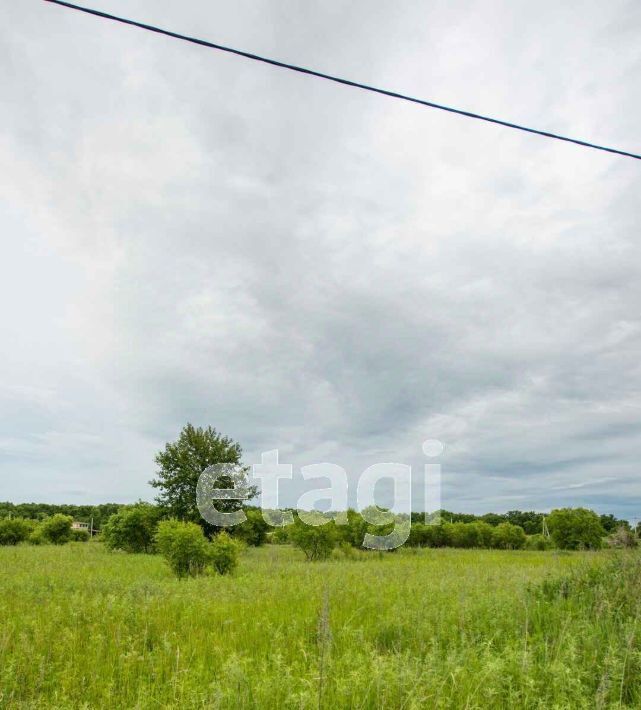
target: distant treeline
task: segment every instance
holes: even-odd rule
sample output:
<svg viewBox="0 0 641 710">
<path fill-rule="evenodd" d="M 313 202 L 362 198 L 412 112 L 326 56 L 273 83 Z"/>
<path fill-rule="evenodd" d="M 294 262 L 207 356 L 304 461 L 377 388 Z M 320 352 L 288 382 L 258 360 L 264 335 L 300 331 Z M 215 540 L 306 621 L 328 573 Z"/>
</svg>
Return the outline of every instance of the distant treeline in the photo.
<svg viewBox="0 0 641 710">
<path fill-rule="evenodd" d="M 72 517 L 74 521 L 90 524 L 93 518 L 94 529 L 100 530 L 109 518 L 123 508 L 123 504 L 110 503 L 95 505 L 79 505 L 36 503 L 24 503 L 16 504 L 9 502 L 0 502 L 0 519 L 12 517 L 41 521 L 58 514 Z"/>
<path fill-rule="evenodd" d="M 489 513 L 478 515 L 452 512 L 445 510 L 441 510 L 440 515 L 443 523 L 463 523 L 484 522 L 495 527 L 505 522 L 522 527 L 526 534 L 531 535 L 543 533 L 543 524 L 546 514 L 532 511 L 525 511 L 513 510 L 503 514 Z M 598 517 L 605 532 L 610 533 L 621 527 L 630 528 L 628 521 L 616 518 L 613 514 L 603 514 Z M 419 523 L 424 522 L 425 513 L 411 513 L 412 523 Z"/>
<path fill-rule="evenodd" d="M 124 504 L 108 503 L 96 505 L 80 505 L 37 503 L 22 503 L 0 502 L 0 518 L 17 517 L 35 520 L 43 520 L 56 514 L 69 515 L 76 521 L 89 524 L 93 518 L 94 528 L 99 530 L 110 517 L 126 507 Z M 442 523 L 466 523 L 483 522 L 495 527 L 505 522 L 521 527 L 527 535 L 542 534 L 545 514 L 533 511 L 512 510 L 502 514 L 490 513 L 479 515 L 440 510 L 440 516 Z M 629 527 L 628 521 L 616 518 L 613 514 L 603 514 L 598 517 L 605 532 L 610 533 L 621 527 Z M 425 522 L 425 512 L 412 512 L 411 517 L 412 524 Z"/>
</svg>

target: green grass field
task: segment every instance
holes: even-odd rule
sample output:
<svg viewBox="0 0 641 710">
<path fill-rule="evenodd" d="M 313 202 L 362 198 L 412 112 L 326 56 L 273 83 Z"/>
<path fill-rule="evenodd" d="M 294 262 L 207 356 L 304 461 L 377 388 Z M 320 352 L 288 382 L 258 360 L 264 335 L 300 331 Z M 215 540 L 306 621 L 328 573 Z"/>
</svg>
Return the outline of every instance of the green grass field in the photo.
<svg viewBox="0 0 641 710">
<path fill-rule="evenodd" d="M 612 573 L 596 573 L 612 563 L 611 553 L 514 552 L 469 550 L 402 550 L 393 554 L 357 553 L 355 558 L 309 564 L 290 547 L 268 546 L 246 552 L 234 577 L 209 576 L 178 582 L 160 557 L 109 553 L 99 544 L 0 548 L 0 707 L 118 708 L 149 707 L 276 708 L 560 708 L 640 706 L 636 611 L 630 607 L 630 593 L 618 600 L 616 590 L 631 587 L 639 576 L 612 583 Z M 592 583 L 551 582 L 576 574 Z"/>
</svg>

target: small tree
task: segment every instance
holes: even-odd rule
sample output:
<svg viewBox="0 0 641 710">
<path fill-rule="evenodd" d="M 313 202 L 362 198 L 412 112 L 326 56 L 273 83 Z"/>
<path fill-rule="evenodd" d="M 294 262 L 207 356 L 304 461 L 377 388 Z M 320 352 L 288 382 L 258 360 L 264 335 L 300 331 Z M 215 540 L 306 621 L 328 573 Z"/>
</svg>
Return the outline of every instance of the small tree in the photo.
<svg viewBox="0 0 641 710">
<path fill-rule="evenodd" d="M 553 510 L 547 518 L 547 524 L 555 544 L 558 548 L 571 550 L 582 549 L 599 549 L 602 545 L 602 540 L 605 534 L 598 515 L 589 509 L 581 508 L 565 508 Z"/>
<path fill-rule="evenodd" d="M 522 527 L 506 522 L 500 524 L 494 528 L 492 541 L 493 547 L 501 549 L 522 549 L 526 541 L 526 535 Z"/>
<path fill-rule="evenodd" d="M 166 560 L 174 573 L 181 579 L 190 576 L 195 576 L 202 574 L 209 559 L 209 544 L 204 535 L 201 527 L 194 523 L 183 522 L 173 519 L 164 521 L 159 524 L 156 536 L 156 543 L 158 550 Z"/>
<path fill-rule="evenodd" d="M 228 574 L 234 571 L 238 564 L 238 559 L 243 544 L 234 539 L 225 532 L 221 532 L 212 539 L 209 552 L 212 565 L 217 573 L 223 575 Z"/>
<path fill-rule="evenodd" d="M 309 561 L 325 560 L 330 556 L 337 543 L 337 536 L 335 524 L 333 520 L 327 521 L 319 525 L 311 525 L 304 523 L 296 516 L 294 524 L 289 529 L 289 535 L 291 542 L 305 553 L 306 557 Z M 319 513 L 319 521 L 325 518 Z"/>
<path fill-rule="evenodd" d="M 42 535 L 51 543 L 58 545 L 66 544 L 72 539 L 72 529 L 73 517 L 61 514 L 56 514 L 42 522 Z"/>
<path fill-rule="evenodd" d="M 122 509 L 116 514 L 111 516 L 105 524 L 102 531 L 102 538 L 107 548 L 113 550 L 118 549 L 132 553 L 148 553 L 153 552 L 155 538 L 161 513 L 157 507 L 146 503 L 139 503 L 135 505 Z"/>
<path fill-rule="evenodd" d="M 28 521 L 22 518 L 8 518 L 0 520 L 0 545 L 3 546 L 15 545 L 26 540 L 32 531 L 33 525 Z"/>
</svg>

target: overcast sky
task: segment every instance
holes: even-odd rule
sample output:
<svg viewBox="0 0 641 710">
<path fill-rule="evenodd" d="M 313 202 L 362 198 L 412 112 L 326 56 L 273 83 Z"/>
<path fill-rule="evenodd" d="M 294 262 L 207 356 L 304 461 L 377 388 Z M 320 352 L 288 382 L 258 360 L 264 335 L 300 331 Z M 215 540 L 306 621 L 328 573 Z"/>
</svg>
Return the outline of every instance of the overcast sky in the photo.
<svg viewBox="0 0 641 710">
<path fill-rule="evenodd" d="M 641 515 L 641 162 L 519 133 L 286 72 L 32 0 L 8 3 L 0 30 L 0 232 L 2 240 L 0 267 L 0 500 L 80 503 L 152 499 L 153 455 L 188 422 L 213 426 L 242 443 L 247 464 L 276 447 L 283 462 L 299 465 L 328 461 L 346 466 L 352 479 L 373 462 L 429 463 L 420 447 L 427 438 L 443 441 L 444 506 L 476 512 L 583 505 L 633 518 Z M 410 1 L 101 0 L 93 7 L 349 78 L 628 150 L 641 151 L 641 6 L 640 2 Z M 292 484 L 283 502 L 293 504 L 302 487 Z"/>
</svg>

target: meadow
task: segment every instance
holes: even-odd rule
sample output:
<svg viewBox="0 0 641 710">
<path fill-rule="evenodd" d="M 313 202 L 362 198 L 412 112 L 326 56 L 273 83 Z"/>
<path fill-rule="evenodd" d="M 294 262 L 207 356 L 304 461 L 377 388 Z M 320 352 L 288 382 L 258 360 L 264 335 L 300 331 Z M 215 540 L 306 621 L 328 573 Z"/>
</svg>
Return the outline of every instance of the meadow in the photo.
<svg viewBox="0 0 641 710">
<path fill-rule="evenodd" d="M 0 706 L 8 708 L 153 708 L 157 707 L 260 708 L 524 708 L 640 707 L 640 653 L 636 635 L 639 567 L 635 553 L 420 549 L 403 549 L 393 553 L 359 552 L 312 564 L 289 545 L 248 548 L 235 575 L 176 579 L 160 556 L 112 553 L 98 543 L 0 548 Z"/>
</svg>

